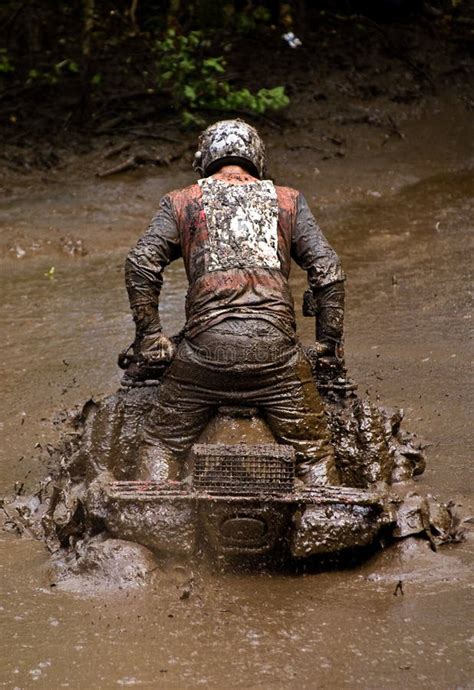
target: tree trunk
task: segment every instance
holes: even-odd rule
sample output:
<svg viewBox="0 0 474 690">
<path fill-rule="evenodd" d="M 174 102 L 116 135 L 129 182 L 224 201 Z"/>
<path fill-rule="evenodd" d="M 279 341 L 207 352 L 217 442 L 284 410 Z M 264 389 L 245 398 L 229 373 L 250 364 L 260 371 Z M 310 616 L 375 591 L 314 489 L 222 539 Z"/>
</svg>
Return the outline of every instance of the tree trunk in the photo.
<svg viewBox="0 0 474 690">
<path fill-rule="evenodd" d="M 81 76 L 82 84 L 80 101 L 79 106 L 79 120 L 83 121 L 89 109 L 90 101 L 90 82 L 91 70 L 92 40 L 92 34 L 94 26 L 95 0 L 83 0 L 83 22 L 82 45 L 82 55 Z"/>
</svg>

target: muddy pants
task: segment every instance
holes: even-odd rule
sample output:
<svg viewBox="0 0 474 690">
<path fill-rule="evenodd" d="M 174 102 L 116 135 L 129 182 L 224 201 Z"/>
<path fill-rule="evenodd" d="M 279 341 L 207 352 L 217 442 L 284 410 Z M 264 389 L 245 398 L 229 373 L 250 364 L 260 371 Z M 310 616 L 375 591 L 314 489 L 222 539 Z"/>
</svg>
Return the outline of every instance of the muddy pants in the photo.
<svg viewBox="0 0 474 690">
<path fill-rule="evenodd" d="M 297 474 L 310 484 L 339 484 L 338 476 L 334 461 L 334 452 L 326 422 L 322 402 L 315 386 L 310 366 L 295 339 L 283 334 L 278 328 L 262 320 L 227 319 L 192 340 L 183 339 L 158 391 L 157 403 L 143 430 L 141 460 L 141 477 L 157 479 L 164 478 L 163 464 L 173 466 L 179 465 L 219 407 L 225 405 L 241 405 L 257 407 L 278 441 L 293 446 L 296 454 Z"/>
</svg>

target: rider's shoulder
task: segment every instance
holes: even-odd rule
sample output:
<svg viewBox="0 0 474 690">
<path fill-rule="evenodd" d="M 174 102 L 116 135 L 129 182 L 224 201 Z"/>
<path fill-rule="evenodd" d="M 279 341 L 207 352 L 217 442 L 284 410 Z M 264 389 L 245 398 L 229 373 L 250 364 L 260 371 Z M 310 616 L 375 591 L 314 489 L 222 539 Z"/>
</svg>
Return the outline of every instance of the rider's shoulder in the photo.
<svg viewBox="0 0 474 690">
<path fill-rule="evenodd" d="M 280 205 L 286 207 L 290 207 L 295 206 L 300 194 L 299 190 L 293 188 L 288 186 L 275 185 L 275 187 Z"/>
<path fill-rule="evenodd" d="M 165 195 L 164 199 L 168 199 L 174 207 L 181 206 L 201 197 L 202 193 L 200 185 L 198 183 L 194 183 L 188 186 L 170 191 Z M 275 188 L 280 205 L 287 207 L 295 206 L 301 194 L 300 191 L 289 186 L 275 185 Z"/>
<path fill-rule="evenodd" d="M 200 187 L 196 182 L 190 185 L 183 188 L 176 189 L 171 191 L 166 194 L 165 198 L 168 197 L 173 204 L 177 204 L 191 200 L 200 196 L 201 194 Z"/>
</svg>

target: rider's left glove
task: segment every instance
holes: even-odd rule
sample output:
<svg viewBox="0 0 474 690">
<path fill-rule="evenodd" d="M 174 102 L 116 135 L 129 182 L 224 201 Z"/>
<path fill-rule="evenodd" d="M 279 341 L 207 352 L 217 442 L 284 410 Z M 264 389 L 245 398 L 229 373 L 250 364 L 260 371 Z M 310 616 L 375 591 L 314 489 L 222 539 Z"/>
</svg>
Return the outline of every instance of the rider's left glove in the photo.
<svg viewBox="0 0 474 690">
<path fill-rule="evenodd" d="M 132 311 L 136 329 L 136 335 L 133 345 L 119 355 L 119 366 L 127 370 L 124 379 L 134 381 L 145 381 L 149 379 L 160 379 L 168 365 L 172 360 L 176 351 L 176 345 L 166 336 L 162 332 L 157 305 L 146 303 L 133 306 Z M 133 348 L 133 354 L 129 353 Z"/>
<path fill-rule="evenodd" d="M 173 342 L 166 336 L 160 332 L 141 336 L 135 340 L 134 347 L 134 352 L 137 358 L 138 363 L 147 366 L 152 366 L 171 362 L 176 352 L 176 348 Z"/>
</svg>

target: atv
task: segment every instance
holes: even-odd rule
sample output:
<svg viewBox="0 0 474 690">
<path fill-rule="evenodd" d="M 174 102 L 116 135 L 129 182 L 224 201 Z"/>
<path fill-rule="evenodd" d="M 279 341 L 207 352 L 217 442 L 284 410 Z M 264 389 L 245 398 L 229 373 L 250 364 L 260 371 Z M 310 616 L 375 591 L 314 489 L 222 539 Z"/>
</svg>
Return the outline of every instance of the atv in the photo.
<svg viewBox="0 0 474 690">
<path fill-rule="evenodd" d="M 425 534 L 433 546 L 453 538 L 456 519 L 449 507 L 417 494 L 414 478 L 425 470 L 424 448 L 415 435 L 402 429 L 403 411 L 389 411 L 357 395 L 357 388 L 340 366 L 332 371 L 313 348 L 306 349 L 316 383 L 323 400 L 341 481 L 340 486 L 306 487 L 295 475 L 294 448 L 278 443 L 256 408 L 244 406 L 221 407 L 185 460 L 180 481 L 139 481 L 140 429 L 153 407 L 165 365 L 156 366 L 151 377 L 140 375 L 140 364 L 127 349 L 119 358 L 119 365 L 126 370 L 120 391 L 99 401 L 90 400 L 75 419 L 75 437 L 67 441 L 54 482 L 55 486 L 43 524 L 48 538 L 66 550 L 94 536 L 130 541 L 152 550 L 159 559 L 188 559 L 207 556 L 220 562 L 286 563 L 356 552 L 411 534 Z M 309 295 L 305 297 L 304 314 L 313 316 Z"/>
</svg>

